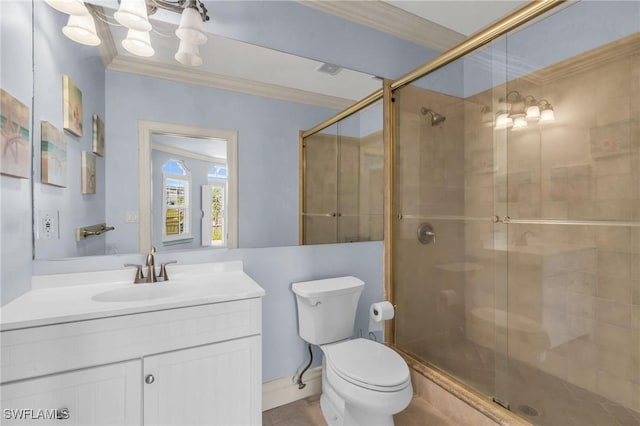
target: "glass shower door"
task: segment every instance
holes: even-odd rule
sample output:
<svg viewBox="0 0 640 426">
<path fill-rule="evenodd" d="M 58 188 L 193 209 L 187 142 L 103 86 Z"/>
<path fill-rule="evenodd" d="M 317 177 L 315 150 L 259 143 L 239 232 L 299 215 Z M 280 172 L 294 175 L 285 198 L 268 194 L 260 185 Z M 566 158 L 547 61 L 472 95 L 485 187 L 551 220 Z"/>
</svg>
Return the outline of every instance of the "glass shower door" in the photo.
<svg viewBox="0 0 640 426">
<path fill-rule="evenodd" d="M 640 275 L 640 81 L 640 2 L 580 1 L 507 34 L 507 98 L 514 125 L 507 129 L 507 178 L 506 195 L 508 239 L 508 379 L 511 409 L 536 424 L 640 424 L 640 340 L 638 331 Z M 571 28 L 571 37 L 558 36 L 566 28 Z"/>
<path fill-rule="evenodd" d="M 338 121 L 338 242 L 374 241 L 383 239 L 383 220 L 384 164 L 384 149 L 382 131 L 383 122 L 381 101 L 377 101 L 363 109 L 343 119 Z"/>
<path fill-rule="evenodd" d="M 640 424 L 640 2 L 621 1 L 582 1 L 563 5 L 458 60 L 394 91 L 395 145 L 392 232 L 392 282 L 396 304 L 395 345 L 483 393 L 533 423 L 543 425 L 613 425 Z"/>
<path fill-rule="evenodd" d="M 338 237 L 338 125 L 336 124 L 306 138 L 303 143 L 304 155 L 304 184 L 302 213 L 304 244 L 337 243 Z"/>
<path fill-rule="evenodd" d="M 475 53 L 452 63 L 394 92 L 396 162 L 394 181 L 395 203 L 393 215 L 393 282 L 397 307 L 395 341 L 398 346 L 490 397 L 508 404 L 506 312 L 506 225 L 496 220 L 497 215 L 506 215 L 506 204 L 500 201 L 497 187 L 505 168 L 497 163 L 505 160 L 506 137 L 494 134 L 493 119 L 497 104 L 504 91 L 504 67 L 494 67 L 493 58 L 504 58 L 504 44 L 497 41 Z"/>
</svg>

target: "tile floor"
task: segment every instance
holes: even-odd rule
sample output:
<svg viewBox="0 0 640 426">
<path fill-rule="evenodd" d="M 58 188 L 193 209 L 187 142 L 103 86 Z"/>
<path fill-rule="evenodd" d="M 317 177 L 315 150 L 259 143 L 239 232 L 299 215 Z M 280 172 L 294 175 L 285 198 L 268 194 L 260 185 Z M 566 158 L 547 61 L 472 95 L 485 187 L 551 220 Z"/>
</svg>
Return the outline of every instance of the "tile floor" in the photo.
<svg viewBox="0 0 640 426">
<path fill-rule="evenodd" d="M 263 426 L 326 426 L 320 407 L 319 396 L 314 396 L 263 412 Z M 408 408 L 394 417 L 395 426 L 454 426 L 454 424 L 432 405 L 420 398 L 414 397 Z"/>
</svg>

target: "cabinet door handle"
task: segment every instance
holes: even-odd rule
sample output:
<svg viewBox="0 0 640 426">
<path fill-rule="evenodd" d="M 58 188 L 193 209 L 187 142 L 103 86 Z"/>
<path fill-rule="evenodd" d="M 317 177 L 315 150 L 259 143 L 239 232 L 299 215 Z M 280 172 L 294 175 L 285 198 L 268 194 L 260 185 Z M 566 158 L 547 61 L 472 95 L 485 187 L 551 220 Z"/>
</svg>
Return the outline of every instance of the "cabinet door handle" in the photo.
<svg viewBox="0 0 640 426">
<path fill-rule="evenodd" d="M 146 384 L 150 384 L 154 383 L 155 379 L 155 377 L 151 374 L 147 375 L 146 375 L 144 380 Z"/>
</svg>

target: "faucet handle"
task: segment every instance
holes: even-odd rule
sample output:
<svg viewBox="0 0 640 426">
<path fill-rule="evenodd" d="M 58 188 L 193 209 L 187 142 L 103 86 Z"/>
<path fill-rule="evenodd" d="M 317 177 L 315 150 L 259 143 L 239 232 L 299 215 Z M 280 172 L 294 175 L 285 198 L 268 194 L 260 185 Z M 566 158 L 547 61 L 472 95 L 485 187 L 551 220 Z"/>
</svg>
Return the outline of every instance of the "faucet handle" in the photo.
<svg viewBox="0 0 640 426">
<path fill-rule="evenodd" d="M 134 279 L 134 284 L 142 283 L 145 282 L 145 278 L 143 274 L 142 267 L 142 265 L 138 264 L 131 264 L 127 263 L 129 264 L 124 264 L 125 267 L 136 267 L 136 275 Z"/>
<path fill-rule="evenodd" d="M 177 262 L 177 260 L 172 260 L 161 264 L 160 273 L 158 277 L 163 279 L 164 281 L 168 281 L 169 279 L 167 272 L 166 265 L 171 264 L 176 264 Z"/>
</svg>

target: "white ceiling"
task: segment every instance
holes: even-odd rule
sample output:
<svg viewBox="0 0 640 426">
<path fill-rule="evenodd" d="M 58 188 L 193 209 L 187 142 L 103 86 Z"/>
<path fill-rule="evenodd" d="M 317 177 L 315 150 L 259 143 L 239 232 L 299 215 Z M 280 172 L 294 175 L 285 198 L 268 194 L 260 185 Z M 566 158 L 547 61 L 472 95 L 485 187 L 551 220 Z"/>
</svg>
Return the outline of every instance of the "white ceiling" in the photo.
<svg viewBox="0 0 640 426">
<path fill-rule="evenodd" d="M 478 31 L 528 3 L 528 1 L 504 0 L 448 0 L 444 1 L 430 0 L 425 1 L 415 0 L 383 0 L 387 3 L 425 19 L 436 23 L 468 36 Z"/>
<path fill-rule="evenodd" d="M 382 82 L 366 74 L 345 69 L 333 76 L 317 72 L 320 62 L 222 37 L 214 34 L 207 34 L 209 40 L 199 48 L 205 63 L 196 69 L 200 75 L 215 74 L 278 87 L 282 87 L 334 97 L 349 102 L 361 99 L 380 88 Z M 390 18 L 384 28 L 375 28 L 397 36 L 410 24 L 441 27 L 451 28 L 450 36 L 459 37 L 452 44 L 459 43 L 461 34 L 470 35 L 528 2 L 511 0 L 473 1 L 422 1 L 370 0 L 360 3 L 355 13 L 361 13 L 364 22 L 370 22 L 371 14 L 387 11 Z M 145 60 L 154 66 L 181 67 L 173 57 L 178 47 L 178 40 L 174 35 L 180 15 L 170 12 L 159 10 L 151 19 L 154 29 L 151 34 L 151 40 L 156 52 L 154 56 Z M 112 35 L 116 58 L 139 62 L 140 58 L 131 56 L 120 44 L 127 34 L 123 27 L 107 26 Z M 93 0 L 94 4 L 104 7 L 107 14 L 112 14 L 118 6 L 116 0 Z M 349 1 L 332 1 L 336 8 L 332 13 L 339 14 Z M 349 19 L 362 23 L 351 9 Z M 404 11 L 400 14 L 394 14 L 398 7 Z"/>
</svg>

